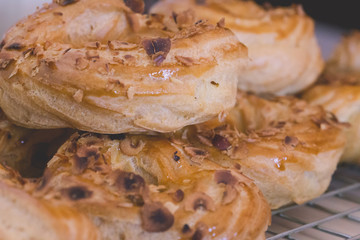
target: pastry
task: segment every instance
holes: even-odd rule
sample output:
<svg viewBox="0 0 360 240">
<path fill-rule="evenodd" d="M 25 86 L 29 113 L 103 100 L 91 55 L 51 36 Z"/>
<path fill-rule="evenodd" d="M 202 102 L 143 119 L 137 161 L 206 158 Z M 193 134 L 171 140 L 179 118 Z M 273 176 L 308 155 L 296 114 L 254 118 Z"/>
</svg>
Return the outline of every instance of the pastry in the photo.
<svg viewBox="0 0 360 240">
<path fill-rule="evenodd" d="M 31 177 L 37 177 L 41 176 L 46 164 L 52 157 L 58 149 L 71 135 L 75 131 L 68 129 L 40 130 L 28 129 L 16 126 L 6 119 L 6 117 L 0 109 L 0 162 L 18 171 L 22 176 Z"/>
<path fill-rule="evenodd" d="M 16 171 L 6 167 L 0 163 L 0 238 L 3 240 L 11 240 L 15 239 L 22 240 L 29 240 L 33 239 L 42 240 L 82 240 L 80 239 L 95 240 L 100 239 L 99 233 L 90 220 L 83 214 L 71 207 L 65 204 L 54 202 L 50 202 L 46 200 L 37 198 L 32 196 L 23 189 L 34 185 L 21 178 Z"/>
<path fill-rule="evenodd" d="M 321 105 L 327 110 L 333 112 L 340 121 L 349 122 L 351 126 L 346 130 L 347 142 L 343 155 L 341 159 L 343 161 L 360 163 L 360 150 L 358 146 L 358 143 L 360 139 L 360 127 L 359 123 L 360 117 L 360 59 L 357 53 L 360 53 L 360 33 L 356 31 L 344 37 L 337 47 L 327 64 L 324 72 L 322 76 L 316 84 L 310 88 L 303 94 L 303 98 L 313 105 Z"/>
<path fill-rule="evenodd" d="M 59 150 L 49 164 L 44 176 L 37 182 L 23 184 L 21 193 L 29 198 L 27 209 L 32 209 L 35 201 L 51 206 L 58 205 L 77 210 L 75 215 L 69 214 L 67 221 L 74 223 L 73 234 L 67 239 L 89 239 L 84 237 L 74 237 L 90 227 L 78 228 L 78 219 L 72 218 L 84 214 L 91 220 L 100 234 L 100 239 L 208 239 L 264 239 L 266 229 L 270 221 L 270 209 L 264 197 L 253 181 L 243 175 L 236 168 L 226 169 L 214 163 L 192 164 L 190 158 L 182 158 L 182 152 L 168 152 L 174 149 L 169 141 L 153 139 L 145 142 L 146 138 L 131 138 L 124 135 L 100 135 L 87 133 L 83 134 L 74 134 Z M 15 217 L 14 212 L 7 210 L 7 216 L 1 213 L 0 222 L 7 223 L 0 226 L 0 233 L 6 230 L 6 226 L 12 225 Z M 6 193 L 8 186 L 0 185 L 0 205 L 4 205 L 1 200 L 10 198 Z M 23 209 L 22 203 L 15 202 L 10 206 L 14 209 Z M 28 224 L 17 218 L 16 227 Z M 44 220 L 34 212 L 34 219 Z M 45 220 L 51 221 L 61 221 L 54 218 Z M 24 234 L 31 230 L 24 228 Z M 13 238 L 2 238 L 5 240 Z"/>
<path fill-rule="evenodd" d="M 161 0 L 150 9 L 151 13 L 172 14 L 181 26 L 186 21 L 201 19 L 208 20 L 212 23 L 216 23 L 223 17 L 223 24 L 234 32 L 238 39 L 248 47 L 249 51 L 250 62 L 246 71 L 242 71 L 239 76 L 239 82 L 238 87 L 243 90 L 252 91 L 258 93 L 271 93 L 279 95 L 291 94 L 299 92 L 312 84 L 317 78 L 321 72 L 324 65 L 319 46 L 314 33 L 314 21 L 304 13 L 301 6 L 295 5 L 291 7 L 273 7 L 256 5 L 255 1 L 221 0 Z"/>
<path fill-rule="evenodd" d="M 142 12 L 142 1 L 125 1 L 127 6 L 120 0 L 89 0 L 73 1 L 57 0 L 34 13 L 9 30 L 0 46 L 0 105 L 7 117 L 19 125 L 31 128 L 62 128 L 69 127 L 98 133 L 114 133 L 147 131 L 170 132 L 188 125 L 205 121 L 232 107 L 235 103 L 237 78 L 248 61 L 246 47 L 240 43 L 232 32 L 220 25 L 212 25 L 201 21 L 180 30 L 172 18 L 140 15 L 134 12 Z"/>
</svg>

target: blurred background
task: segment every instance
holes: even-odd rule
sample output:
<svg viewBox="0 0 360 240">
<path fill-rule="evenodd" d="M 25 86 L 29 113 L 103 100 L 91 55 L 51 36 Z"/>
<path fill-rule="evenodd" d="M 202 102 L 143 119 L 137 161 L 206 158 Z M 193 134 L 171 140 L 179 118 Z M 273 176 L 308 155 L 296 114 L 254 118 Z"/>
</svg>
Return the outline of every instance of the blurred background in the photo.
<svg viewBox="0 0 360 240">
<path fill-rule="evenodd" d="M 313 1 L 269 0 L 256 0 L 259 4 L 269 3 L 274 6 L 288 6 L 295 3 L 303 5 L 305 12 L 316 20 L 316 33 L 323 51 L 324 58 L 328 58 L 330 53 L 334 46 L 340 39 L 342 34 L 349 32 L 352 29 L 360 29 L 360 14 L 358 14 L 358 9 L 355 5 L 357 1 Z M 52 1 L 50 0 L 0 0 L 0 38 L 5 34 L 6 30 L 22 18 L 35 11 L 37 6 L 40 6 L 44 3 Z M 145 0 L 148 7 L 157 0 Z"/>
</svg>

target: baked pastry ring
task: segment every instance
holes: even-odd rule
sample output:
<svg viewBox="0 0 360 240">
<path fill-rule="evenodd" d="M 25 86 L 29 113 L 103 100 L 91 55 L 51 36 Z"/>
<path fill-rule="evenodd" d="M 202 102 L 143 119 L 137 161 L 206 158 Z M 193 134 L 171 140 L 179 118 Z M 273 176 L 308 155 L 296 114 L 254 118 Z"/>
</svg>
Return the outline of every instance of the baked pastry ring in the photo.
<svg viewBox="0 0 360 240">
<path fill-rule="evenodd" d="M 175 11 L 174 17 L 179 24 L 199 18 L 208 20 L 214 24 L 221 18 L 225 18 L 226 27 L 230 28 L 238 38 L 242 42 L 249 48 L 249 56 L 251 60 L 246 71 L 240 72 L 238 85 L 240 89 L 252 91 L 258 93 L 271 93 L 279 95 L 292 94 L 300 91 L 311 85 L 317 78 L 321 72 L 324 65 L 319 46 L 314 33 L 314 22 L 310 17 L 305 14 L 300 6 L 286 7 L 276 7 L 276 8 L 259 6 L 253 1 L 223 0 L 161 0 L 150 9 L 151 13 L 170 14 Z M 191 12 L 194 12 L 197 17 L 194 18 Z"/>
<path fill-rule="evenodd" d="M 91 221 L 83 214 L 71 207 L 59 202 L 50 202 L 46 200 L 33 197 L 23 189 L 28 187 L 33 188 L 33 184 L 26 180 L 21 178 L 18 173 L 11 169 L 6 167 L 0 163 L 0 224 L 0 235 L 2 240 L 9 240 L 16 239 L 29 240 L 33 239 L 42 240 L 83 240 L 81 239 L 95 240 L 100 239 L 99 233 Z"/>
<path fill-rule="evenodd" d="M 41 176 L 46 164 L 52 157 L 58 149 L 71 135 L 75 131 L 68 129 L 36 130 L 23 128 L 16 126 L 6 119 L 5 114 L 0 110 L 0 163 L 4 164 L 18 171 L 22 176 L 29 177 L 37 177 Z"/>
<path fill-rule="evenodd" d="M 61 147 L 58 152 L 50 162 L 43 178 L 34 186 L 28 185 L 23 187 L 29 194 L 51 205 L 58 204 L 64 205 L 88 216 L 99 231 L 102 239 L 113 239 L 118 236 L 122 239 L 264 239 L 267 227 L 270 222 L 270 209 L 265 199 L 260 191 L 251 180 L 243 175 L 237 169 L 225 169 L 214 163 L 210 163 L 203 165 L 192 165 L 189 158 L 176 159 L 183 154 L 171 152 L 174 148 L 169 141 L 159 140 L 155 137 L 128 136 L 124 139 L 125 135 L 114 136 L 100 135 L 86 133 L 81 135 L 77 134 L 73 135 L 70 140 Z M 84 230 L 76 227 L 76 233 Z M 4 229 L 0 225 L 0 232 Z M 80 240 L 87 238 L 76 238 Z"/>
<path fill-rule="evenodd" d="M 303 101 L 290 97 L 279 97 L 268 100 L 249 94 L 239 92 L 236 107 L 225 117 L 202 124 L 186 127 L 178 132 L 169 134 L 145 135 L 124 134 L 110 137 L 121 139 L 117 141 L 108 141 L 105 145 L 111 147 L 109 158 L 112 165 L 128 171 L 134 171 L 160 184 L 165 184 L 169 181 L 181 182 L 194 174 L 188 170 L 198 165 L 201 169 L 211 169 L 219 165 L 232 169 L 240 166 L 243 173 L 248 177 L 254 180 L 256 184 L 264 194 L 272 208 L 276 208 L 291 202 L 302 203 L 318 196 L 326 190 L 344 148 L 345 142 L 343 127 L 332 114 L 326 112 L 319 106 L 310 106 Z M 84 159 L 84 165 L 80 162 L 72 162 L 76 171 L 83 172 L 75 167 L 90 166 Z M 53 171 L 64 166 L 51 163 L 50 167 Z"/>
<path fill-rule="evenodd" d="M 303 98 L 312 104 L 321 105 L 327 110 L 333 112 L 340 121 L 349 122 L 351 126 L 346 130 L 347 142 L 345 150 L 341 160 L 349 162 L 356 162 L 360 163 L 360 149 L 358 144 L 360 140 L 360 110 L 360 55 L 360 32 L 356 31 L 344 37 L 341 42 L 337 47 L 327 64 L 323 75 L 317 83 L 303 94 Z"/>
<path fill-rule="evenodd" d="M 148 17 L 133 12 L 120 0 L 85 0 L 73 1 L 57 0 L 41 9 L 9 30 L 1 44 L 0 61 L 0 105 L 8 117 L 19 125 L 31 128 L 58 128 L 71 127 L 88 131 L 104 133 L 117 133 L 135 131 L 146 131 L 171 132 L 187 125 L 205 121 L 232 107 L 235 103 L 237 78 L 248 61 L 246 47 L 240 43 L 230 30 L 201 21 L 180 30 L 172 18 L 163 18 L 158 16 Z M 125 1 L 133 10 L 141 11 L 141 1 Z"/>
</svg>

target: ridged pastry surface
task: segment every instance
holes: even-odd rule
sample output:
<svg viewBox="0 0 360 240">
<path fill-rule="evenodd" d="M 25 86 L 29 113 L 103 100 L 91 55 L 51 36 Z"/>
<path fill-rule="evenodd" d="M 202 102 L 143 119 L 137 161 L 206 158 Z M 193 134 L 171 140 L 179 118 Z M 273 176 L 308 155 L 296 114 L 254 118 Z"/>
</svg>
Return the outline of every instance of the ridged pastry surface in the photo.
<svg viewBox="0 0 360 240">
<path fill-rule="evenodd" d="M 231 31 L 221 26 L 200 22 L 181 29 L 172 18 L 157 16 L 145 16 L 132 11 L 119 0 L 82 0 L 78 1 L 59 1 L 45 6 L 9 30 L 0 46 L 0 105 L 7 116 L 17 124 L 31 128 L 50 128 L 71 127 L 88 131 L 104 133 L 116 133 L 138 131 L 148 131 L 171 132 L 187 125 L 205 121 L 232 107 L 235 102 L 237 77 L 248 62 L 246 47 L 240 43 Z M 142 1 L 125 1 L 138 3 Z M 136 4 L 132 8 L 136 10 Z"/>
<path fill-rule="evenodd" d="M 35 198 L 53 205 L 60 204 L 76 210 L 80 214 L 86 214 L 92 221 L 101 235 L 101 239 L 114 239 L 114 235 L 125 239 L 265 239 L 265 231 L 270 221 L 270 209 L 264 197 L 253 181 L 243 175 L 235 167 L 228 169 L 211 162 L 199 164 L 182 155 L 166 138 L 124 135 L 113 136 L 99 135 L 86 133 L 81 135 L 75 133 L 69 141 L 60 148 L 58 152 L 50 162 L 43 178 L 32 184 L 24 185 L 23 189 Z M 75 228 L 74 235 L 82 232 L 83 228 Z M 87 239 L 78 237 L 70 239 Z M 72 220 L 71 214 L 68 221 Z"/>
<path fill-rule="evenodd" d="M 173 0 L 163 0 L 154 5 L 151 10 L 152 13 L 170 14 L 173 12 L 177 14 L 187 11 L 189 17 L 191 11 L 196 17 L 193 19 L 206 19 L 215 24 L 221 18 L 225 18 L 225 26 L 232 30 L 241 42 L 242 42 L 248 47 L 250 60 L 247 70 L 242 72 L 239 76 L 239 88 L 243 90 L 249 90 L 258 93 L 273 93 L 279 95 L 292 94 L 300 91 L 311 85 L 315 81 L 322 71 L 324 65 L 319 46 L 315 37 L 314 30 L 314 22 L 310 17 L 305 14 L 300 6 L 286 7 L 269 7 L 257 5 L 254 1 L 220 0 L 206 0 L 202 1 L 194 0 L 185 0 L 181 1 Z M 185 21 L 181 14 L 177 21 L 183 22 Z"/>
<path fill-rule="evenodd" d="M 101 240 L 99 233 L 93 224 L 86 216 L 75 209 L 65 204 L 47 201 L 46 199 L 40 199 L 33 196 L 25 190 L 33 188 L 33 183 L 23 180 L 14 170 L 4 167 L 0 162 L 0 236 L 2 240 L 30 240 L 34 239 L 41 240 L 78 240 L 82 239 L 93 240 Z"/>
<path fill-rule="evenodd" d="M 356 31 L 343 38 L 336 48 L 328 62 L 321 78 L 317 83 L 303 94 L 303 98 L 314 105 L 321 105 L 326 109 L 334 113 L 339 120 L 350 123 L 350 126 L 346 132 L 347 138 L 346 148 L 342 157 L 342 161 L 355 162 L 360 163 L 360 150 L 358 146 L 358 143 L 360 139 L 360 126 L 359 122 L 360 118 L 360 59 L 359 55 L 360 51 L 360 33 Z"/>
</svg>

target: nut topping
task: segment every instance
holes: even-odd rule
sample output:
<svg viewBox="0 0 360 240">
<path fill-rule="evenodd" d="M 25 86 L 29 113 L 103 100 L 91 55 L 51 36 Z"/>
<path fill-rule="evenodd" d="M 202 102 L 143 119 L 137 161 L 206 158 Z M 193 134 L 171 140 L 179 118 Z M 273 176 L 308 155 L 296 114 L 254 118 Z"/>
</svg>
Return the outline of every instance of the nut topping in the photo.
<svg viewBox="0 0 360 240">
<path fill-rule="evenodd" d="M 207 210 L 211 211 L 215 211 L 215 204 L 213 200 L 206 194 L 202 192 L 196 192 L 187 197 L 185 204 L 185 210 L 191 212 L 193 212 L 199 209 Z"/>
<path fill-rule="evenodd" d="M 163 232 L 171 228 L 174 223 L 174 217 L 168 209 L 161 204 L 163 203 L 157 202 L 150 202 L 152 203 L 147 203 L 142 207 L 141 212 L 142 226 L 145 231 L 152 232 Z"/>
<path fill-rule="evenodd" d="M 120 142 L 120 148 L 123 153 L 129 156 L 134 156 L 141 152 L 145 145 L 145 144 L 142 140 L 138 140 L 133 138 L 126 137 L 128 138 L 126 138 Z"/>
<path fill-rule="evenodd" d="M 139 193 L 143 190 L 145 186 L 145 182 L 143 178 L 139 175 L 134 174 L 134 173 L 118 170 L 114 172 L 115 176 L 115 181 L 114 185 L 121 191 L 129 193 Z"/>
<path fill-rule="evenodd" d="M 153 60 L 157 66 L 160 66 L 165 59 L 171 48 L 171 40 L 168 38 L 158 38 L 156 39 L 146 39 L 142 41 L 142 45 L 144 48 L 146 52 Z"/>
</svg>

